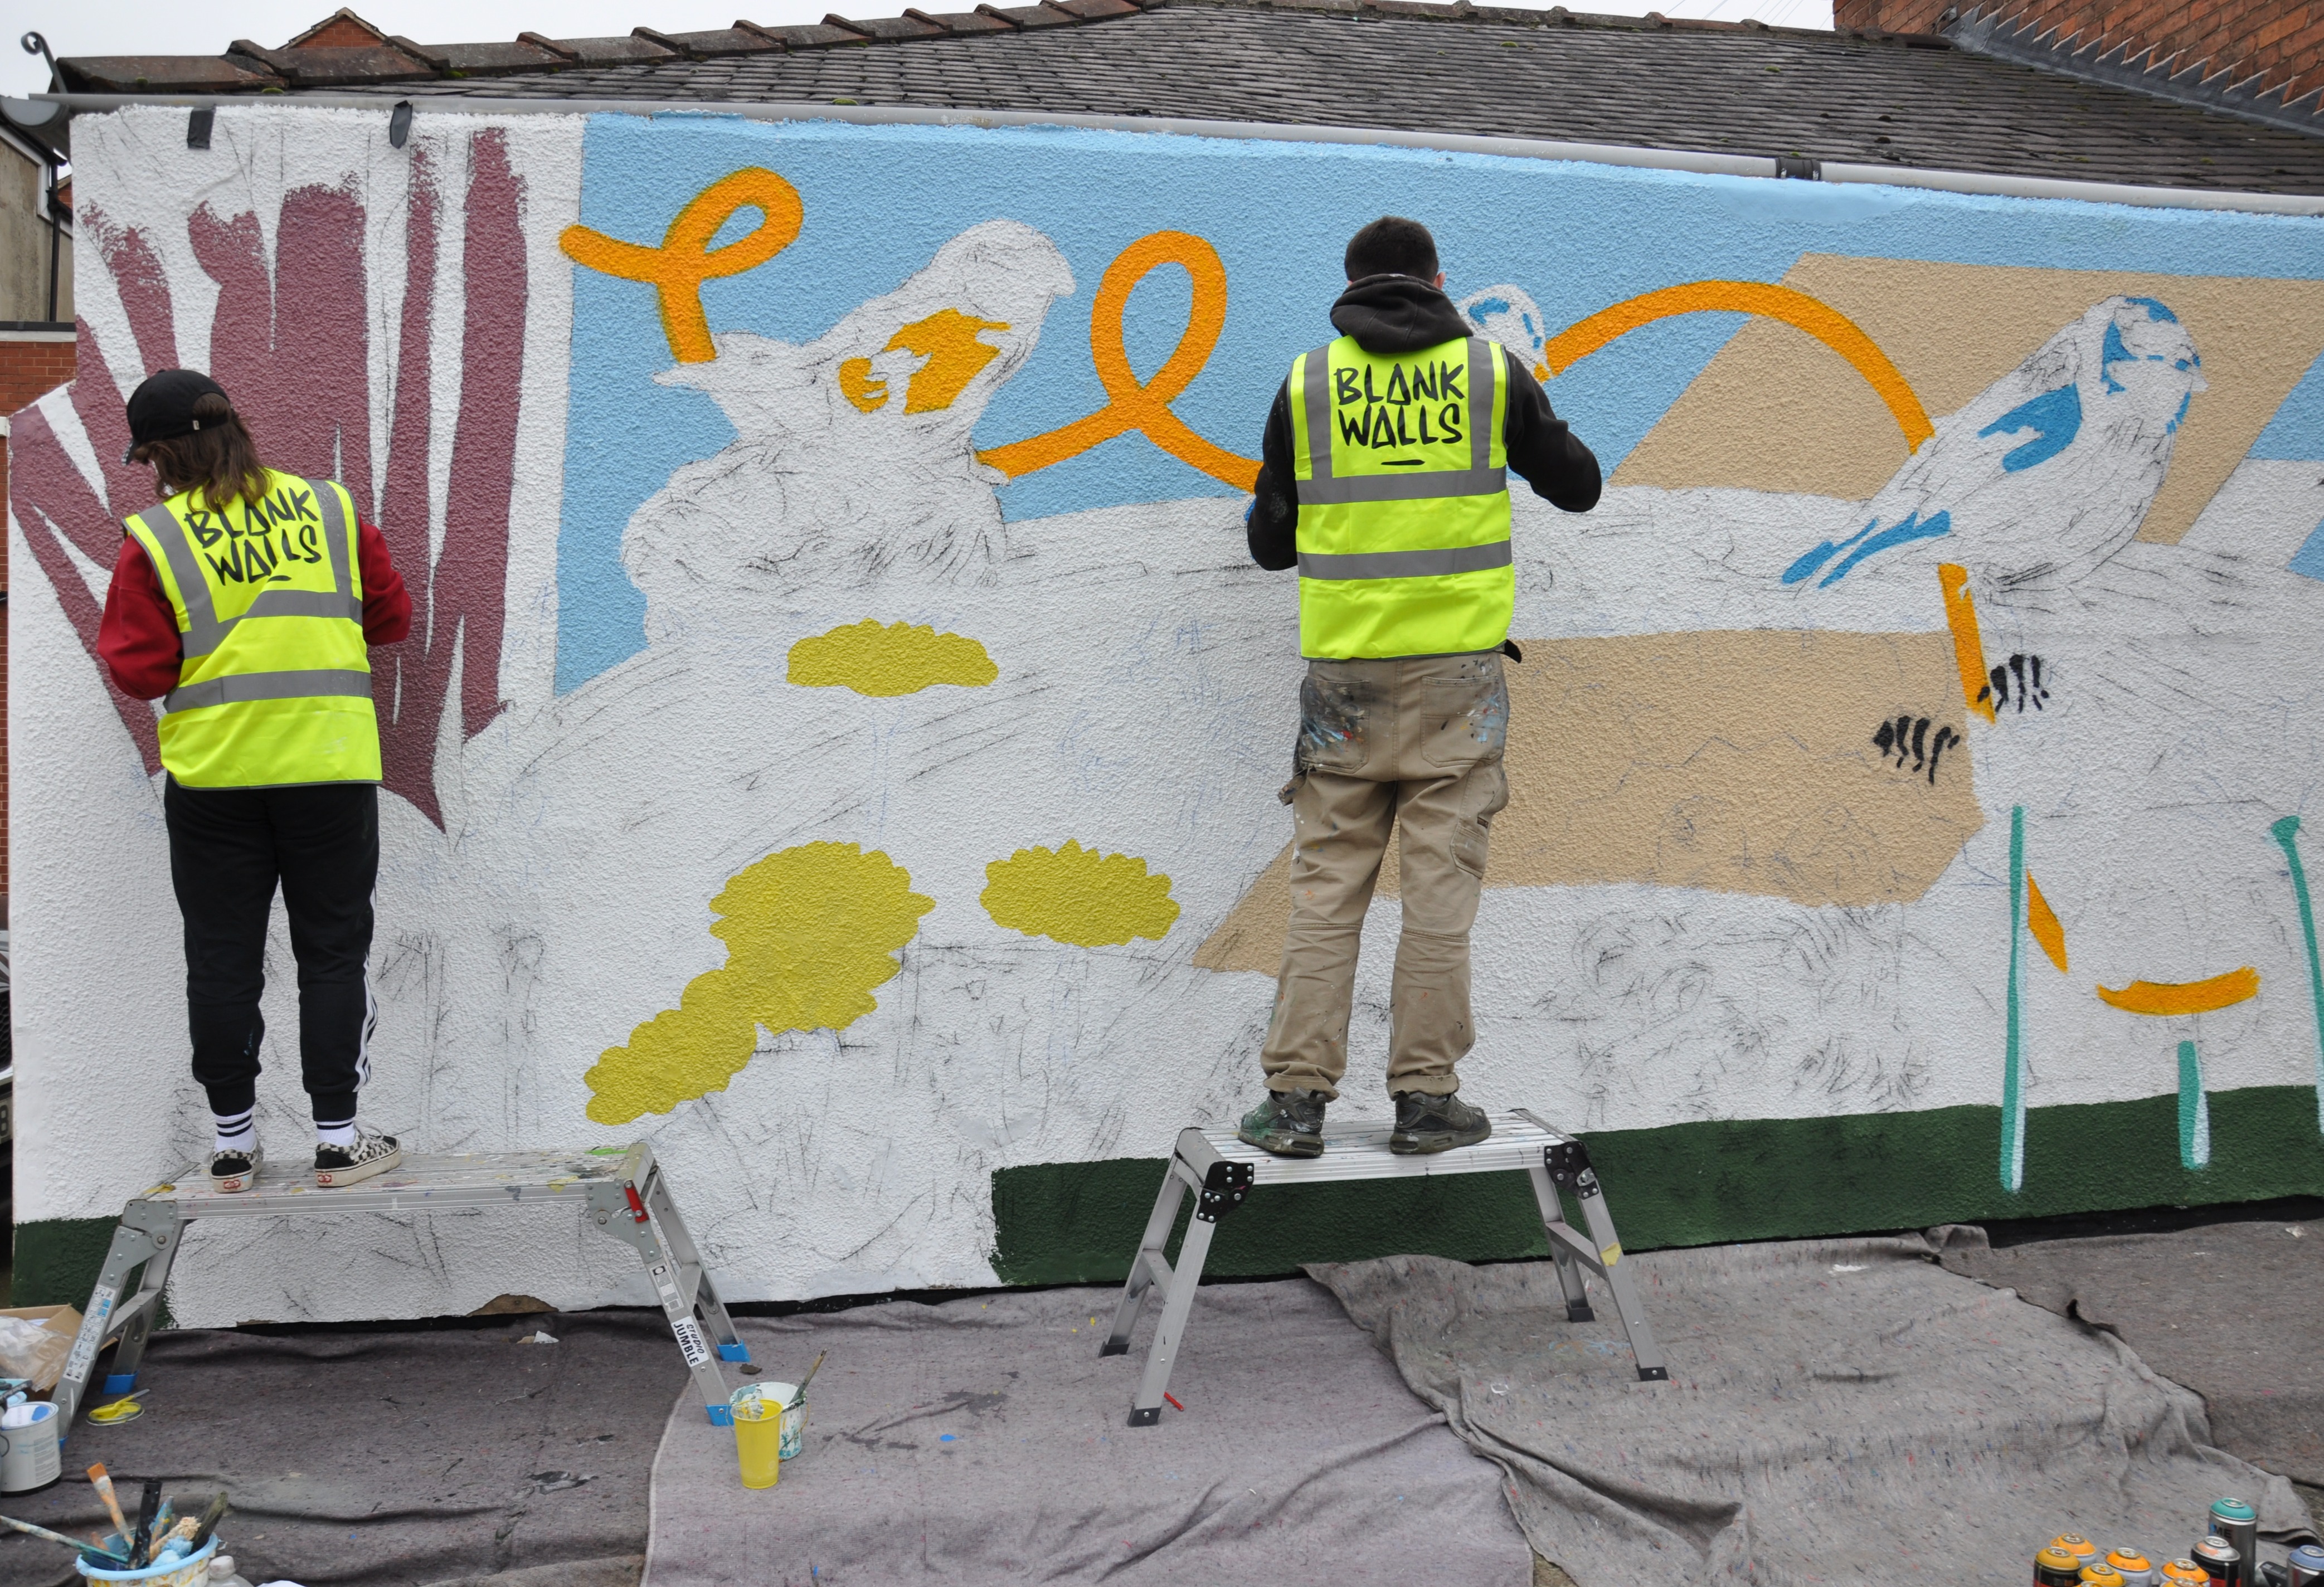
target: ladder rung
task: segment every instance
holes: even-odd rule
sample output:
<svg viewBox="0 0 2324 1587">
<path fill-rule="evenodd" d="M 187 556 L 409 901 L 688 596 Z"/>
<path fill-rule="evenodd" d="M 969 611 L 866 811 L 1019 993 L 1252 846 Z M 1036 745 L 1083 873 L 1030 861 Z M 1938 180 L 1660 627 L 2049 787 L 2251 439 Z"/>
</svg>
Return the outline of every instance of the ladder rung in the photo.
<svg viewBox="0 0 2324 1587">
<path fill-rule="evenodd" d="M 1547 1227 L 1552 1239 L 1567 1246 L 1571 1254 L 1582 1264 L 1603 1276 L 1605 1269 L 1604 1260 L 1594 1247 L 1569 1225 L 1559 1224 Z"/>
<path fill-rule="evenodd" d="M 1171 1266 L 1159 1251 L 1141 1249 L 1138 1259 L 1148 1274 L 1151 1283 L 1166 1290 L 1173 1279 L 1173 1270 Z"/>
</svg>

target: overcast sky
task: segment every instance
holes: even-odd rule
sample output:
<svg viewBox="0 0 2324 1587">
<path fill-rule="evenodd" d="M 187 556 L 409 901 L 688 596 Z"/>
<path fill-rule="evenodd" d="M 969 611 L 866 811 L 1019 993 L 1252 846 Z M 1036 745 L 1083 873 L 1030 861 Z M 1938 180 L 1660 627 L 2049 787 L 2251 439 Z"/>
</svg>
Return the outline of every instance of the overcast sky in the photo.
<svg viewBox="0 0 2324 1587">
<path fill-rule="evenodd" d="M 740 11 L 762 26 L 814 22 L 829 11 L 862 17 L 900 14 L 908 0 L 372 0 L 355 8 L 382 31 L 430 43 L 512 39 L 527 30 L 564 37 L 622 34 L 641 24 L 668 32 L 727 27 Z M 8 0 L 8 40 L 30 27 L 42 32 L 56 55 L 217 54 L 237 37 L 276 47 L 334 11 L 333 0 L 223 0 L 189 5 L 182 0 Z M 1755 18 L 1782 26 L 1831 27 L 1831 0 L 1579 0 L 1571 9 L 1637 14 L 1656 9 L 1672 15 L 1733 21 Z M 22 96 L 47 88 L 46 68 L 9 43 L 0 43 L 0 92 Z M 923 10 L 973 9 L 973 0 L 920 0 Z"/>
</svg>

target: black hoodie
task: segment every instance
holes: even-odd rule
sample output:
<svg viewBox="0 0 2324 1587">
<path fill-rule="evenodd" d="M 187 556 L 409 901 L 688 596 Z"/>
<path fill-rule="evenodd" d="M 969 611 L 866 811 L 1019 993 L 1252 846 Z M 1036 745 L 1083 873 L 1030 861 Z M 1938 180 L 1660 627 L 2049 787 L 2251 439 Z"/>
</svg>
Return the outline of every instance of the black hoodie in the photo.
<svg viewBox="0 0 2324 1587">
<path fill-rule="evenodd" d="M 1508 466 L 1526 480 L 1535 493 L 1565 512 L 1586 512 L 1596 504 L 1601 490 L 1597 458 L 1554 414 L 1538 382 L 1518 359 L 1511 358 L 1503 437 Z M 1445 294 L 1416 277 L 1382 273 L 1351 283 L 1331 309 L 1333 326 L 1371 353 L 1392 355 L 1413 352 L 1473 334 Z M 1275 571 L 1295 567 L 1297 506 L 1287 378 L 1274 400 L 1264 430 L 1261 466 L 1247 524 L 1250 555 L 1260 567 Z"/>
</svg>

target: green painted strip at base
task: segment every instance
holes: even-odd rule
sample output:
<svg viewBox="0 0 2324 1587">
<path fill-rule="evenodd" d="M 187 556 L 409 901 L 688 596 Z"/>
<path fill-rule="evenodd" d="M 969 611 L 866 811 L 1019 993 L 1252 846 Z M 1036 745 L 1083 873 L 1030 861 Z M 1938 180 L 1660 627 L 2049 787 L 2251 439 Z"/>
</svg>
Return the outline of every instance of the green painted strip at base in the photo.
<svg viewBox="0 0 2324 1587">
<path fill-rule="evenodd" d="M 2213 1163 L 2191 1172 L 2178 1160 L 2178 1096 L 2032 1109 L 2027 1112 L 2024 1188 L 2013 1195 L 1995 1181 L 2003 1112 L 1994 1106 L 1809 1120 L 1712 1122 L 1590 1134 L 1586 1140 L 1627 1250 L 1835 1234 L 1973 1221 L 2166 1205 L 2202 1205 L 2324 1193 L 2324 1141 L 2313 1128 L 2310 1089 L 2285 1085 L 2222 1092 L 2209 1097 Z M 1542 1256 L 1546 1250 L 1526 1176 L 1511 1173 L 1266 1187 L 1222 1222 L 1205 1273 L 1221 1277 L 1290 1273 L 1301 1263 L 1417 1252 L 1468 1259 Z M 1120 1281 L 1161 1185 L 1160 1158 L 1010 1167 L 993 1176 L 997 1272 L 1012 1284 Z"/>
<path fill-rule="evenodd" d="M 15 1225 L 9 1305 L 15 1306 L 69 1305 L 85 1309 L 97 1278 L 116 1223 L 113 1218 L 40 1220 Z"/>
</svg>

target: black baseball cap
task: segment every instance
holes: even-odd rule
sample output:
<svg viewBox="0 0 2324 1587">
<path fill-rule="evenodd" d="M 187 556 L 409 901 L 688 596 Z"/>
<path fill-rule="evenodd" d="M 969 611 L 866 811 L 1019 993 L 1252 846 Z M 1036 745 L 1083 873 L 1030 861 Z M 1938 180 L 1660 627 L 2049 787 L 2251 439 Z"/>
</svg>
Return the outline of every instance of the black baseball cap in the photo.
<svg viewBox="0 0 2324 1587">
<path fill-rule="evenodd" d="M 124 459 L 124 466 L 132 461 L 136 446 L 196 433 L 201 426 L 191 411 L 198 399 L 214 394 L 231 402 L 222 387 L 206 374 L 191 370 L 171 369 L 152 374 L 137 387 L 126 404 L 132 444 Z"/>
</svg>

